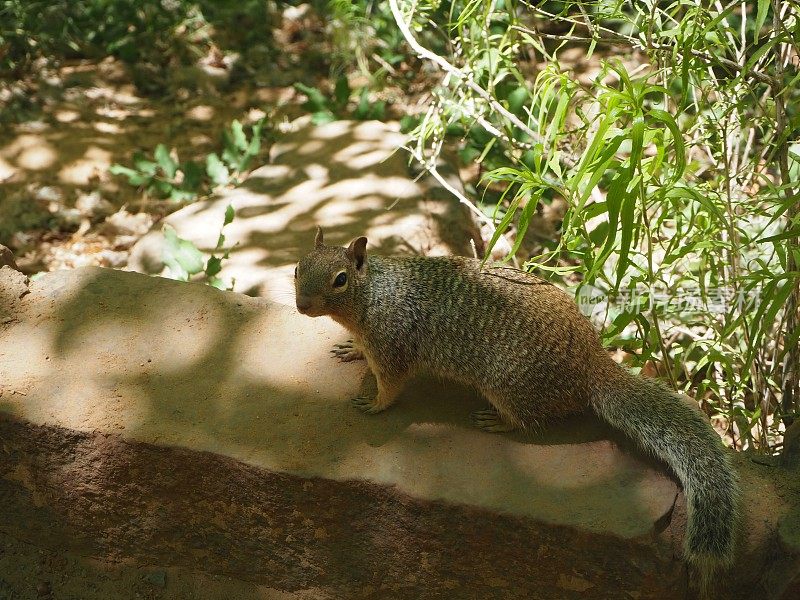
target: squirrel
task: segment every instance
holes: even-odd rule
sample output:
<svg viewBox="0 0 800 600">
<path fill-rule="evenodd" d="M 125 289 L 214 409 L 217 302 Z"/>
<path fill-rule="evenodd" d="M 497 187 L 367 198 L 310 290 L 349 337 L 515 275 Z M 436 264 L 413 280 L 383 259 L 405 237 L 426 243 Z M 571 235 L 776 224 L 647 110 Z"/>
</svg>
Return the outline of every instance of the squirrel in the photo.
<svg viewBox="0 0 800 600">
<path fill-rule="evenodd" d="M 716 570 L 730 566 L 733 559 L 739 498 L 738 479 L 720 439 L 703 414 L 660 381 L 633 375 L 609 356 L 591 322 L 580 311 L 572 298 L 558 287 L 531 274 L 507 267 L 484 267 L 481 260 L 461 257 L 367 256 L 367 237 L 357 237 L 347 248 L 324 245 L 322 230 L 318 227 L 313 250 L 300 259 L 294 272 L 297 311 L 311 317 L 328 316 L 346 328 L 355 338 L 331 350 L 343 361 L 365 358 L 378 383 L 375 398 L 357 397 L 352 402 L 365 413 L 378 413 L 393 404 L 407 379 L 415 373 L 425 372 L 471 385 L 484 395 L 492 407 L 472 413 L 473 424 L 491 433 L 542 426 L 546 421 L 579 413 L 588 406 L 603 420 L 667 464 L 679 478 L 687 498 L 688 520 L 683 556 L 700 572 L 702 589 Z"/>
</svg>

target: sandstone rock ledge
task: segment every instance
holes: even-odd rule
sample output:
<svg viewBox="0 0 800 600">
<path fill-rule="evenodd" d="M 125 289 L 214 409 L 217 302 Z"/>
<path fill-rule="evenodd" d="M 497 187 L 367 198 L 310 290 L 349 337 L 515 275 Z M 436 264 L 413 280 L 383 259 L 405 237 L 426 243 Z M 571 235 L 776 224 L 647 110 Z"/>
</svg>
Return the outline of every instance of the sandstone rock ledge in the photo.
<svg viewBox="0 0 800 600">
<path fill-rule="evenodd" d="M 327 355 L 331 345 L 347 334 L 327 319 L 307 319 L 284 306 L 204 286 L 97 268 L 51 273 L 29 284 L 8 266 L 0 269 L 0 410 L 0 595 L 9 589 L 21 598 L 42 597 L 42 587 L 55 598 L 157 597 L 179 598 L 686 598 L 689 575 L 678 558 L 684 525 L 682 493 L 660 467 L 587 417 L 537 435 L 492 435 L 469 428 L 468 413 L 483 403 L 466 389 L 424 381 L 414 382 L 394 408 L 376 417 L 359 414 L 347 401 L 368 383 L 364 365 L 338 363 Z M 718 585 L 728 598 L 798 597 L 796 545 L 784 542 L 778 554 L 778 532 L 797 531 L 797 476 L 738 457 L 745 490 L 749 533 L 742 542 L 741 566 Z"/>
</svg>

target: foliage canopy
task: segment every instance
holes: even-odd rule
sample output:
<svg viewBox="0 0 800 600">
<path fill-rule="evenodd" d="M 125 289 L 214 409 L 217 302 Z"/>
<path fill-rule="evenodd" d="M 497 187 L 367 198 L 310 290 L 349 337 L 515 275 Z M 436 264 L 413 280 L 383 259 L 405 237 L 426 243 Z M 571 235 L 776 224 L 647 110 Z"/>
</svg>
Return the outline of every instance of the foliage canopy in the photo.
<svg viewBox="0 0 800 600">
<path fill-rule="evenodd" d="M 798 192 L 800 115 L 798 111 L 798 9 L 794 3 L 776 1 L 713 3 L 645 1 L 526 2 L 509 0 L 448 2 L 390 0 L 389 5 L 413 52 L 440 73 L 413 135 L 412 157 L 429 168 L 455 135 L 462 145 L 462 159 L 479 162 L 484 173 L 482 201 L 471 203 L 485 213 L 492 244 L 503 242 L 507 261 L 518 257 L 526 231 L 545 204 L 566 203 L 558 239 L 542 242 L 534 256 L 524 257 L 527 268 L 563 275 L 577 284 L 578 296 L 599 298 L 607 343 L 631 351 L 639 367 L 652 361 L 675 386 L 692 392 L 726 420 L 735 446 L 774 449 L 780 425 L 796 417 L 797 380 Z M 426 31 L 444 35 L 444 43 L 426 45 Z"/>
</svg>

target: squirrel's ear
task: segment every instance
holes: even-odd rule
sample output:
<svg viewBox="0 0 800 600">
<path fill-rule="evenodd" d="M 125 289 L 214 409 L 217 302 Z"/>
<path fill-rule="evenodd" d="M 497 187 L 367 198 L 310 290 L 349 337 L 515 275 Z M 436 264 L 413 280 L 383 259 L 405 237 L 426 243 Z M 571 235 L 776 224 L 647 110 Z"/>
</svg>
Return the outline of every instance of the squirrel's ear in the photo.
<svg viewBox="0 0 800 600">
<path fill-rule="evenodd" d="M 352 241 L 347 249 L 347 254 L 355 264 L 357 270 L 361 270 L 366 260 L 366 254 L 367 238 L 362 236 Z"/>
<path fill-rule="evenodd" d="M 323 246 L 324 242 L 323 237 L 323 233 L 321 227 L 318 226 L 316 231 L 315 242 L 315 248 L 319 248 Z"/>
</svg>

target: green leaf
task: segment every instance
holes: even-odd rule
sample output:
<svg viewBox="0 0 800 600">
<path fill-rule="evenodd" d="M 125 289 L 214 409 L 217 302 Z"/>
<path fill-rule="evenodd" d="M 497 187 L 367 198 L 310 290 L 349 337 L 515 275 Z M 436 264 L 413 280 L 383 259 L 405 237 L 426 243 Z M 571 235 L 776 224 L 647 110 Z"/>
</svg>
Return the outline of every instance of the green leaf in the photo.
<svg viewBox="0 0 800 600">
<path fill-rule="evenodd" d="M 327 99 L 321 91 L 317 89 L 299 82 L 294 84 L 295 89 L 307 96 L 307 101 L 301 106 L 310 112 L 317 112 L 325 110 L 329 110 L 328 101 Z"/>
<path fill-rule="evenodd" d="M 164 144 L 158 144 L 154 153 L 154 158 L 162 170 L 169 179 L 174 179 L 178 168 L 178 164 L 170 155 L 169 151 Z"/>
<path fill-rule="evenodd" d="M 630 161 L 630 177 L 632 178 L 637 169 L 642 154 L 644 141 L 644 128 L 645 130 L 644 116 L 640 113 L 634 117 L 631 132 L 631 149 L 629 161 Z"/>
<path fill-rule="evenodd" d="M 164 264 L 168 267 L 173 278 L 188 281 L 189 276 L 202 272 L 204 267 L 203 262 L 203 255 L 191 242 L 178 237 L 174 229 L 168 225 L 164 225 L 163 230 L 165 241 L 162 257 Z"/>
<path fill-rule="evenodd" d="M 507 255 L 508 261 L 515 256 L 521 246 L 528 228 L 531 219 L 535 212 L 542 194 L 542 190 L 536 190 L 528 199 L 526 204 L 521 212 L 518 224 L 518 228 L 512 248 Z"/>
<path fill-rule="evenodd" d="M 190 202 L 196 199 L 197 193 L 193 191 L 187 190 L 181 188 L 169 186 L 169 184 L 167 184 L 169 187 L 166 193 L 171 201 L 180 203 L 185 202 Z"/>
<path fill-rule="evenodd" d="M 204 170 L 201 165 L 194 161 L 188 161 L 181 164 L 181 171 L 183 172 L 184 176 L 181 186 L 184 189 L 195 192 L 198 191 L 203 181 Z"/>
<path fill-rule="evenodd" d="M 420 118 L 415 115 L 404 115 L 400 120 L 400 127 L 401 133 L 405 133 L 404 134 L 412 132 L 418 126 L 420 122 Z"/>
<path fill-rule="evenodd" d="M 755 52 L 750 56 L 737 78 L 738 80 L 742 80 L 745 76 L 751 72 L 756 64 L 767 52 L 771 51 L 773 47 L 785 41 L 785 36 L 781 35 L 776 35 L 763 45 L 757 48 Z"/>
<path fill-rule="evenodd" d="M 212 277 L 216 276 L 222 269 L 222 259 L 215 256 L 211 256 L 208 261 L 206 265 L 205 272 L 207 276 Z"/>
<path fill-rule="evenodd" d="M 134 176 L 138 176 L 141 174 L 135 170 L 116 163 L 109 167 L 109 172 L 115 175 L 122 175 L 128 177 Z"/>
<path fill-rule="evenodd" d="M 588 61 L 592 56 L 596 47 L 597 43 L 597 37 L 593 36 L 589 46 L 586 53 L 586 60 Z"/>
<path fill-rule="evenodd" d="M 506 213 L 497 226 L 487 246 L 486 253 L 487 258 L 490 251 L 499 239 L 502 234 L 508 227 L 520 203 L 523 198 L 521 194 L 517 194 L 512 201 Z M 498 202 L 498 206 L 499 206 L 511 186 L 509 186 L 506 191 Z M 513 257 L 510 253 L 507 257 L 509 259 Z"/>
<path fill-rule="evenodd" d="M 136 152 L 133 156 L 133 160 L 135 168 L 139 171 L 144 173 L 148 175 L 154 176 L 158 169 L 158 164 L 155 162 L 146 159 L 143 154 Z"/>
<path fill-rule="evenodd" d="M 347 77 L 346 75 L 342 74 L 336 80 L 334 92 L 334 98 L 337 109 L 341 110 L 347 105 L 350 95 L 350 89 Z"/>
<path fill-rule="evenodd" d="M 480 154 L 475 160 L 476 163 L 482 163 L 494 145 L 498 138 L 491 138 Z"/>
<path fill-rule="evenodd" d="M 312 123 L 316 125 L 323 125 L 335 121 L 336 119 L 335 115 L 329 111 L 320 111 L 312 114 Z"/>
<path fill-rule="evenodd" d="M 458 155 L 462 163 L 466 164 L 474 162 L 477 157 L 481 154 L 481 151 L 472 144 L 468 144 L 458 151 Z"/>
<path fill-rule="evenodd" d="M 613 108 L 609 106 L 589 146 L 584 152 L 578 167 L 578 171 L 570 184 L 573 193 L 577 193 L 581 183 L 589 172 L 593 172 L 591 180 L 584 190 L 578 205 L 578 210 L 582 208 L 591 191 L 602 176 L 602 172 L 597 173 L 598 169 L 592 169 L 602 145 L 608 150 L 609 143 L 605 135 L 614 122 Z M 623 136 L 615 136 L 609 144 L 616 145 L 610 152 L 608 157 L 604 161 L 603 170 L 621 143 Z M 612 98 L 609 104 L 616 105 L 616 100 Z"/>
<path fill-rule="evenodd" d="M 384 119 L 385 115 L 386 101 L 379 101 L 374 103 L 370 110 L 369 117 L 370 119 L 379 120 L 379 121 Z"/>
<path fill-rule="evenodd" d="M 620 247 L 617 268 L 615 290 L 618 289 L 629 265 L 628 257 L 631 247 L 634 230 L 634 218 L 636 194 L 626 193 L 622 200 L 620 213 L 621 235 Z"/>
<path fill-rule="evenodd" d="M 231 223 L 234 219 L 235 215 L 235 211 L 232 205 L 230 203 L 226 208 L 224 220 L 223 227 Z"/>
<path fill-rule="evenodd" d="M 606 198 L 606 203 L 608 214 L 608 233 L 603 247 L 586 276 L 587 281 L 592 281 L 597 273 L 601 270 L 606 261 L 613 251 L 617 237 L 617 233 L 622 207 L 629 195 L 626 190 L 629 179 L 620 173 L 612 182 L 608 190 Z"/>
<path fill-rule="evenodd" d="M 114 164 L 109 169 L 110 173 L 117 175 L 121 175 L 126 177 L 129 184 L 137 187 L 145 185 L 151 181 L 152 177 L 150 176 L 135 170 L 118 164 Z"/>
<path fill-rule="evenodd" d="M 611 325 L 604 334 L 607 335 L 618 335 L 633 321 L 636 316 L 636 313 L 628 311 L 623 311 L 613 320 Z"/>
<path fill-rule="evenodd" d="M 672 136 L 676 162 L 673 173 L 668 185 L 676 183 L 682 176 L 686 167 L 686 151 L 683 137 L 675 119 L 668 112 L 658 109 L 650 109 L 648 115 L 667 126 Z"/>
<path fill-rule="evenodd" d="M 782 240 L 790 238 L 800 237 L 800 228 L 793 228 L 788 230 L 781 233 L 766 237 L 755 240 L 755 243 L 773 242 Z"/>
<path fill-rule="evenodd" d="M 369 90 L 365 87 L 360 92 L 359 102 L 353 113 L 353 117 L 358 120 L 368 120 L 370 112 L 369 95 Z"/>
<path fill-rule="evenodd" d="M 230 174 L 228 169 L 225 165 L 215 153 L 212 153 L 206 156 L 206 172 L 213 183 L 217 186 L 222 186 L 227 185 L 230 179 Z"/>
<path fill-rule="evenodd" d="M 261 140 L 263 121 L 261 119 L 252 126 L 252 137 L 246 151 L 239 161 L 237 170 L 239 173 L 246 171 L 252 158 L 258 155 L 261 149 Z"/>
<path fill-rule="evenodd" d="M 593 229 L 589 233 L 589 239 L 593 245 L 598 246 L 602 244 L 608 239 L 610 227 L 609 222 L 605 221 L 602 221 Z M 606 203 L 599 203 L 592 206 L 595 206 L 601 204 L 605 207 Z M 589 274 L 584 278 L 589 280 Z M 595 264 L 600 260 L 596 259 Z"/>
<path fill-rule="evenodd" d="M 230 167 L 230 169 L 237 170 L 237 166 L 239 162 L 240 158 L 240 154 L 234 147 L 230 145 L 226 145 L 222 152 L 221 157 L 222 162 Z"/>
<path fill-rule="evenodd" d="M 228 289 L 220 278 L 216 277 L 211 277 L 208 282 L 208 285 L 217 289 L 224 291 Z"/>
<path fill-rule="evenodd" d="M 509 94 L 507 99 L 509 111 L 519 116 L 523 114 L 522 112 L 526 101 L 529 97 L 529 92 L 527 88 L 523 86 L 520 86 L 515 89 Z"/>
<path fill-rule="evenodd" d="M 774 323 L 777 312 L 785 306 L 794 284 L 790 274 L 785 274 L 768 282 L 761 291 L 761 302 L 752 321 L 751 337 L 752 341 L 745 361 L 748 366 L 751 362 L 763 336 L 767 334 Z M 781 285 L 776 291 L 780 281 Z"/>
<path fill-rule="evenodd" d="M 580 183 L 580 179 L 586 174 L 591 173 L 591 177 L 580 195 L 579 200 L 578 209 L 582 210 L 585 203 L 594 188 L 599 182 L 604 175 L 606 170 L 611 163 L 624 138 L 621 134 L 608 141 L 598 157 L 596 161 L 582 167 L 575 179 L 576 186 Z"/>
<path fill-rule="evenodd" d="M 243 126 L 240 121 L 234 119 L 231 124 L 231 131 L 233 143 L 237 150 L 244 151 L 247 149 L 247 139 L 243 129 Z"/>
<path fill-rule="evenodd" d="M 541 155 L 536 153 L 533 149 L 531 149 L 524 152 L 520 158 L 520 162 L 528 168 L 535 172 L 539 171 L 538 159 Z"/>
<path fill-rule="evenodd" d="M 559 96 L 559 100 L 548 130 L 546 138 L 548 142 L 552 142 L 555 146 L 557 131 L 563 125 L 570 98 L 570 94 L 566 90 L 562 90 Z"/>
</svg>

